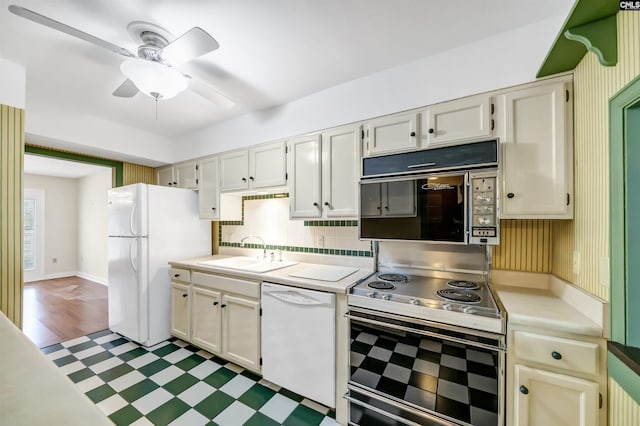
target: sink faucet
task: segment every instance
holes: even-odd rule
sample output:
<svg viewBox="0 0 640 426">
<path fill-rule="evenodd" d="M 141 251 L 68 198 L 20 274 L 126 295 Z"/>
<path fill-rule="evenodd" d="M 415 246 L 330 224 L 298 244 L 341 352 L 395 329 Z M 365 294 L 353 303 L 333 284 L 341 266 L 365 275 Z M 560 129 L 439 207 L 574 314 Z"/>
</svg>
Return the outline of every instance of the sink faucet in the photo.
<svg viewBox="0 0 640 426">
<path fill-rule="evenodd" d="M 250 238 L 254 238 L 258 239 L 262 243 L 263 255 L 263 260 L 266 259 L 266 244 L 264 240 L 260 237 L 256 235 L 250 235 L 243 237 L 240 241 L 240 247 L 244 247 L 245 244 L 244 241 Z"/>
</svg>

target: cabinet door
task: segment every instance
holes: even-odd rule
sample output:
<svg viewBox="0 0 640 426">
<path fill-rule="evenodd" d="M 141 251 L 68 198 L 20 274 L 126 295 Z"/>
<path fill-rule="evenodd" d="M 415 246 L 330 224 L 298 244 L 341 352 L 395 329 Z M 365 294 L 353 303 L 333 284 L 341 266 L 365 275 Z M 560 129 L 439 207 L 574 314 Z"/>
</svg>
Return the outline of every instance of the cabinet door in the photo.
<svg viewBox="0 0 640 426">
<path fill-rule="evenodd" d="M 245 151 L 237 151 L 221 155 L 220 157 L 220 191 L 226 191 L 239 190 L 248 188 L 249 183 L 248 176 L 248 151 L 244 150 Z"/>
<path fill-rule="evenodd" d="M 228 295 L 224 294 L 222 299 L 223 319 L 223 356 L 229 360 L 256 371 L 260 371 L 260 305 L 259 301 Z"/>
<path fill-rule="evenodd" d="M 251 188 L 261 188 L 286 185 L 286 165 L 285 142 L 281 142 L 255 148 L 249 151 L 249 183 Z"/>
<path fill-rule="evenodd" d="M 415 180 L 407 181 L 389 182 L 382 185 L 383 194 L 382 201 L 382 215 L 386 216 L 401 217 L 411 217 L 416 216 L 416 199 Z"/>
<path fill-rule="evenodd" d="M 337 129 L 322 134 L 322 199 L 324 216 L 328 218 L 357 218 L 358 194 L 359 162 L 360 158 L 359 151 L 360 126 Z"/>
<path fill-rule="evenodd" d="M 194 286 L 192 290 L 191 331 L 192 343 L 213 353 L 217 354 L 221 353 L 221 338 L 222 326 L 221 322 L 222 318 L 221 313 L 221 293 L 207 289 Z"/>
<path fill-rule="evenodd" d="M 363 217 L 372 217 L 381 216 L 382 212 L 382 188 L 383 184 L 386 192 L 386 184 L 376 183 L 365 183 L 361 184 L 360 191 L 361 215 Z"/>
<path fill-rule="evenodd" d="M 188 341 L 190 337 L 189 322 L 189 286 L 173 282 L 171 284 L 171 334 L 184 340 Z"/>
<path fill-rule="evenodd" d="M 198 168 L 196 162 L 191 162 L 189 163 L 181 164 L 175 166 L 175 175 L 178 187 L 188 189 L 198 189 Z"/>
<path fill-rule="evenodd" d="M 514 368 L 515 376 L 515 388 L 511 390 L 517 395 L 514 399 L 514 426 L 596 426 L 598 422 L 598 384 L 593 382 L 565 375 L 553 373 L 516 364 Z"/>
<path fill-rule="evenodd" d="M 568 219 L 573 217 L 572 193 L 573 189 L 571 122 L 571 106 L 567 94 L 570 87 L 562 81 L 524 89 L 499 95 L 499 108 L 501 112 L 499 131 L 503 153 L 502 188 L 502 218 L 516 219 L 533 218 Z"/>
<path fill-rule="evenodd" d="M 420 145 L 419 141 L 417 125 L 418 121 L 418 115 L 414 113 L 376 119 L 370 122 L 367 129 L 368 141 L 368 155 L 374 155 L 386 153 L 399 152 L 417 149 Z"/>
<path fill-rule="evenodd" d="M 174 177 L 174 167 L 166 167 L 168 168 L 157 169 L 157 184 L 163 186 L 176 186 L 177 182 Z"/>
<path fill-rule="evenodd" d="M 199 166 L 199 172 L 200 176 L 199 181 L 199 206 L 200 218 L 205 219 L 219 219 L 220 215 L 219 200 L 220 200 L 218 182 L 218 158 L 214 157 L 200 161 Z"/>
<path fill-rule="evenodd" d="M 296 139 L 289 142 L 289 174 L 291 178 L 289 182 L 290 210 L 290 218 L 316 218 L 321 216 L 321 147 L 320 134 L 308 136 Z"/>
<path fill-rule="evenodd" d="M 435 105 L 421 115 L 422 122 L 421 129 L 422 135 L 427 141 L 429 147 L 448 145 L 470 139 L 488 137 L 492 134 L 491 102 L 489 95 L 480 95 Z"/>
</svg>

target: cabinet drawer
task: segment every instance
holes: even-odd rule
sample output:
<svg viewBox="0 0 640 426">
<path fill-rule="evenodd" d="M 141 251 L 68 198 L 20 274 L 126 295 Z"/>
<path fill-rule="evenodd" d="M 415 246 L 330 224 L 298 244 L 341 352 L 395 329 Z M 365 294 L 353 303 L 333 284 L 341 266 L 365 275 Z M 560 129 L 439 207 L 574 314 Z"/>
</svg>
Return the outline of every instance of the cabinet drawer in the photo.
<svg viewBox="0 0 640 426">
<path fill-rule="evenodd" d="M 514 350 L 516 358 L 520 360 L 530 361 L 583 374 L 597 375 L 598 369 L 598 345 L 594 343 L 584 342 L 552 336 L 547 336 L 524 332 L 516 331 L 514 334 Z"/>
<path fill-rule="evenodd" d="M 174 281 L 190 282 L 190 270 L 183 269 L 177 268 L 171 268 L 170 271 L 170 278 L 173 282 Z"/>
<path fill-rule="evenodd" d="M 257 299 L 260 299 L 260 283 L 223 276 L 197 272 L 193 272 L 192 276 L 193 280 L 193 284 L 199 285 L 205 287 L 211 288 L 225 292 L 238 294 Z"/>
</svg>

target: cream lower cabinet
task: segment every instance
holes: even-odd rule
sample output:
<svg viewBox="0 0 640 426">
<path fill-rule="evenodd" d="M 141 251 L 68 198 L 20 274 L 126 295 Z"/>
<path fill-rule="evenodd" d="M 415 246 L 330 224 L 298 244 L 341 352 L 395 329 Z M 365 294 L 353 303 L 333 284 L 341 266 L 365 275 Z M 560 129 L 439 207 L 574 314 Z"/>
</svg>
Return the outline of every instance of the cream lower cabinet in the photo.
<svg viewBox="0 0 640 426">
<path fill-rule="evenodd" d="M 190 271 L 191 285 L 172 282 L 171 313 L 171 334 L 194 345 L 251 370 L 258 372 L 261 370 L 260 339 L 260 283 L 252 281 L 194 271 Z"/>
<path fill-rule="evenodd" d="M 507 424 L 515 426 L 605 426 L 607 422 L 607 409 L 605 403 L 607 399 L 606 350 L 605 338 L 567 334 L 559 332 L 516 326 L 511 326 L 508 334 L 507 375 Z"/>
<path fill-rule="evenodd" d="M 190 286 L 187 284 L 183 284 L 175 282 L 171 282 L 171 315 L 170 330 L 172 335 L 185 340 L 189 340 L 190 332 L 189 322 L 190 302 Z"/>
<path fill-rule="evenodd" d="M 516 364 L 514 368 L 514 381 L 517 391 L 517 395 L 514 399 L 514 426 L 598 426 L 598 387 L 598 383 L 562 374 L 553 373 L 543 370 Z"/>
</svg>

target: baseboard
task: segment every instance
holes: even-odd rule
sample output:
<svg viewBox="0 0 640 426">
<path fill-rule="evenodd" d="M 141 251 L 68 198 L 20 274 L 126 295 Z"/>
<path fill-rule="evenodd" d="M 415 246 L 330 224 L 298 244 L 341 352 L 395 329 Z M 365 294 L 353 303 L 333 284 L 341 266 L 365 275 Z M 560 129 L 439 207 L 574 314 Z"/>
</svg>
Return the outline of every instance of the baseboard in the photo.
<svg viewBox="0 0 640 426">
<path fill-rule="evenodd" d="M 99 284 L 107 286 L 108 285 L 108 281 L 106 278 L 100 277 L 82 272 L 78 271 L 73 275 L 79 276 L 78 277 L 92 281 Z"/>
<path fill-rule="evenodd" d="M 45 274 L 43 278 L 44 280 L 60 278 L 63 278 L 76 276 L 76 272 L 74 271 L 70 271 L 72 272 L 64 272 L 49 274 Z"/>
</svg>

